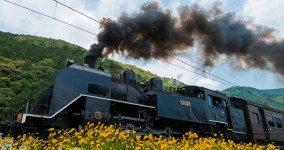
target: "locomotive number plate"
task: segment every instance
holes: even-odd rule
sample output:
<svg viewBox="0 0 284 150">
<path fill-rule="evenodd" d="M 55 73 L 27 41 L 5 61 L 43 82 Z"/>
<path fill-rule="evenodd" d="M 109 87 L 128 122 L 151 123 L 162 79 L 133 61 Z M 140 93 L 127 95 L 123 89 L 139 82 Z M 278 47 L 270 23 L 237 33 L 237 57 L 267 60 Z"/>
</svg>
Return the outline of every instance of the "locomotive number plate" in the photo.
<svg viewBox="0 0 284 150">
<path fill-rule="evenodd" d="M 191 102 L 190 102 L 183 100 L 179 100 L 180 105 L 182 106 L 191 107 Z"/>
</svg>

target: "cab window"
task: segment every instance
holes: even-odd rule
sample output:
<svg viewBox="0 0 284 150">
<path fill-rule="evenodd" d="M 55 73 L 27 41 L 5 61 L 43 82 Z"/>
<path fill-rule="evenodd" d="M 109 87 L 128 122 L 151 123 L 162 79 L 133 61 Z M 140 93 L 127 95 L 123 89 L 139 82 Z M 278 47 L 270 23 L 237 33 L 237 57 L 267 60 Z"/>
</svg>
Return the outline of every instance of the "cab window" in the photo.
<svg viewBox="0 0 284 150">
<path fill-rule="evenodd" d="M 208 102 L 209 106 L 213 107 L 212 98 L 211 96 L 208 96 L 207 100 L 208 98 Z"/>
<path fill-rule="evenodd" d="M 209 96 L 207 97 L 209 106 L 216 108 L 223 108 L 223 103 L 222 105 L 223 101 L 222 98 L 211 96 Z"/>
</svg>

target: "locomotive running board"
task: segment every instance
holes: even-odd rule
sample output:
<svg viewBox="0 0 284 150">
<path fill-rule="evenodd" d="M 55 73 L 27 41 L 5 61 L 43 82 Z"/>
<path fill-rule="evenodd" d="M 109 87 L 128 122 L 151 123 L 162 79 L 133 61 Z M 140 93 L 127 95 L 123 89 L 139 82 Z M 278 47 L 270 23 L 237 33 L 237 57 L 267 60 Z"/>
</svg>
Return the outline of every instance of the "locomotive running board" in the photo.
<svg viewBox="0 0 284 150">
<path fill-rule="evenodd" d="M 228 123 L 220 121 L 214 120 L 207 120 L 210 122 L 219 123 L 228 125 Z"/>
<path fill-rule="evenodd" d="M 243 134 L 247 134 L 247 133 L 233 130 L 233 129 L 228 128 L 227 130 L 234 132 L 232 133 Z"/>
<path fill-rule="evenodd" d="M 143 107 L 152 108 L 152 109 L 156 108 L 154 106 L 150 106 L 141 104 L 139 104 L 128 102 L 112 99 L 100 97 L 89 95 L 84 94 L 80 94 L 79 96 L 74 99 L 69 103 L 63 107 L 58 111 L 52 115 L 50 116 L 43 115 L 29 114 L 23 114 L 22 120 L 21 123 L 25 123 L 26 122 L 26 118 L 28 117 L 43 118 L 47 119 L 51 119 L 55 116 L 61 112 L 66 108 L 79 99 L 79 98 L 84 97 L 96 98 L 98 99 L 110 101 L 115 102 L 127 104 Z"/>
</svg>

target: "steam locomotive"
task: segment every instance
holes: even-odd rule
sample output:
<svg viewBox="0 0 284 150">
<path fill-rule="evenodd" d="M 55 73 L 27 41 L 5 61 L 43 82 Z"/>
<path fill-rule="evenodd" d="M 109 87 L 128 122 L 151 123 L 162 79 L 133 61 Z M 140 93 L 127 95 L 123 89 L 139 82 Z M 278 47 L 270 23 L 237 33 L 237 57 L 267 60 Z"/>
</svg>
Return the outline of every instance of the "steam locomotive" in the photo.
<svg viewBox="0 0 284 150">
<path fill-rule="evenodd" d="M 85 126 L 87 122 L 110 124 L 116 124 L 121 130 L 125 129 L 136 130 L 137 134 L 143 135 L 148 134 L 167 136 L 178 136 L 189 131 L 195 132 L 202 136 L 211 136 L 216 133 L 221 134 L 226 138 L 241 141 L 250 141 L 255 143 L 264 144 L 273 141 L 277 144 L 284 145 L 284 130 L 283 126 L 284 118 L 284 113 L 264 106 L 248 102 L 242 99 L 227 96 L 219 92 L 197 86 L 187 86 L 167 91 L 163 90 L 163 81 L 158 78 L 151 78 L 144 84 L 136 81 L 136 74 L 131 70 L 126 70 L 121 72 L 120 79 L 112 78 L 111 74 L 100 66 L 97 70 L 95 67 L 96 58 L 85 56 L 83 65 L 74 64 L 71 60 L 67 59 L 65 68 L 56 74 L 54 84 L 40 94 L 38 102 L 34 109 L 33 113 L 26 113 L 23 111 L 18 113 L 17 121 L 9 123 L 2 124 L 2 130 L 4 134 L 12 131 L 15 135 L 23 131 L 36 133 L 42 135 L 51 127 L 59 130 L 64 128 L 74 128 L 79 129 Z"/>
</svg>

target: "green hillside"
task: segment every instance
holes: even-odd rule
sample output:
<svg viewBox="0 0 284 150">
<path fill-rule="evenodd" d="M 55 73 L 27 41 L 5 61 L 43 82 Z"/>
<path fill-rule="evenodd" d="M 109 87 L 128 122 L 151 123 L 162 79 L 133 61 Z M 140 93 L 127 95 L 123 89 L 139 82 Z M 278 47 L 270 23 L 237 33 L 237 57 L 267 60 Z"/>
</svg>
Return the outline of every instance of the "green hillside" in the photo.
<svg viewBox="0 0 284 150">
<path fill-rule="evenodd" d="M 226 89 L 222 92 L 230 96 L 232 96 L 242 98 L 247 100 L 253 102 L 270 107 L 283 111 L 284 111 L 284 98 L 283 89 L 265 90 L 259 90 L 254 88 L 248 87 L 232 87 L 227 89 Z"/>
<path fill-rule="evenodd" d="M 55 73 L 64 67 L 66 58 L 71 58 L 78 64 L 82 64 L 83 59 L 86 49 L 61 40 L 56 40 L 47 38 L 25 35 L 21 35 L 6 33 L 0 31 L 0 104 L 0 121 L 12 116 L 15 111 L 28 99 L 31 103 L 35 103 L 40 92 L 50 86 L 54 79 Z M 113 77 L 119 78 L 120 72 L 127 69 L 131 69 L 137 73 L 137 78 L 138 82 L 145 82 L 152 77 L 156 77 L 158 76 L 147 71 L 145 71 L 132 65 L 123 64 L 109 59 L 107 59 L 103 62 L 103 66 L 111 73 Z M 168 78 L 161 78 L 164 82 L 165 88 L 169 87 L 170 82 Z M 176 80 L 174 80 L 172 86 L 176 86 Z"/>
<path fill-rule="evenodd" d="M 270 89 L 260 90 L 267 93 L 278 95 L 281 96 L 281 95 L 284 96 L 284 88 L 279 88 L 281 89 Z"/>
<path fill-rule="evenodd" d="M 37 96 L 40 92 L 51 84 L 54 78 L 55 72 L 63 67 L 65 62 L 65 57 L 70 57 L 76 61 L 80 62 L 85 50 L 82 48 L 60 40 L 56 40 L 39 37 L 13 34 L 0 32 L 0 102 L 0 120 L 13 115 L 13 112 L 23 104 L 25 100 L 30 99 L 32 103 L 37 100 Z"/>
</svg>

